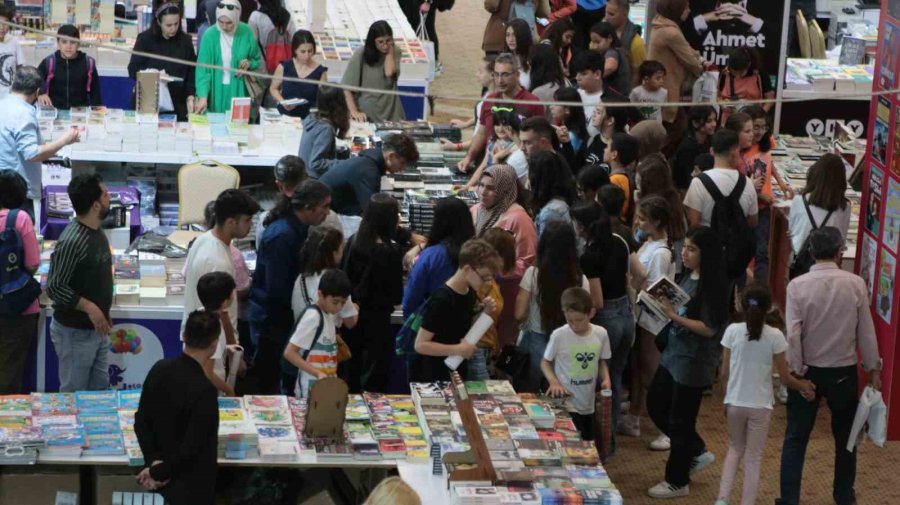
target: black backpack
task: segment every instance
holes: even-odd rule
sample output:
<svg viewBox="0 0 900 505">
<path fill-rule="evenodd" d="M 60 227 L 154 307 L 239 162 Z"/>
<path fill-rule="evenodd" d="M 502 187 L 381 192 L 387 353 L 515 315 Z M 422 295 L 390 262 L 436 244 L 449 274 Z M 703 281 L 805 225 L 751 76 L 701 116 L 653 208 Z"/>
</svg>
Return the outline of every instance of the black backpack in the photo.
<svg viewBox="0 0 900 505">
<path fill-rule="evenodd" d="M 704 173 L 698 177 L 715 202 L 711 218 L 711 229 L 716 232 L 722 241 L 724 250 L 726 274 L 731 279 L 739 278 L 755 255 L 756 249 L 756 237 L 755 232 L 748 223 L 739 201 L 747 183 L 747 178 L 739 174 L 735 187 L 728 197 L 724 196 L 709 175 Z"/>
<path fill-rule="evenodd" d="M 808 273 L 812 265 L 816 263 L 815 259 L 812 255 L 809 242 L 809 236 L 808 234 L 800 249 L 795 255 L 789 267 L 789 279 L 791 280 L 801 275 Z M 825 227 L 834 210 L 828 212 L 821 225 L 817 225 L 812 214 L 811 210 L 805 197 L 801 196 L 802 201 L 812 228 L 810 234 L 821 226 Z"/>
</svg>

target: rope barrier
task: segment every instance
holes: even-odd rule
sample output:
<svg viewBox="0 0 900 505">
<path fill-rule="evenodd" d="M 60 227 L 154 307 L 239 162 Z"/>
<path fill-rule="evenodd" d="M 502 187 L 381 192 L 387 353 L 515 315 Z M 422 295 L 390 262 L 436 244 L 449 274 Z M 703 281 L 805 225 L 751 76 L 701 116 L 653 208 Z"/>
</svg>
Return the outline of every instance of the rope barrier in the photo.
<svg viewBox="0 0 900 505">
<path fill-rule="evenodd" d="M 470 95 L 441 95 L 395 90 L 378 89 L 296 77 L 283 77 L 281 82 L 295 82 L 336 88 L 357 93 L 361 92 L 414 98 L 461 102 L 473 105 L 480 102 L 526 105 L 581 107 L 585 105 L 581 102 L 519 100 L 500 97 L 492 98 Z M 49 37 L 77 42 L 81 45 L 91 46 L 167 62 L 208 69 L 226 71 L 241 76 L 245 75 L 267 80 L 272 79 L 271 75 L 260 72 L 243 70 L 225 66 L 208 64 L 145 52 L 96 41 L 87 41 L 6 21 L 0 20 L 0 24 Z M 602 102 L 597 105 L 606 108 L 635 107 L 662 107 L 666 108 L 687 107 L 698 105 L 720 105 L 737 106 L 808 102 L 831 99 L 832 97 L 814 92 L 810 92 L 813 96 L 808 97 L 780 98 L 718 102 L 618 102 L 608 103 Z M 862 99 L 900 93 L 898 89 L 835 95 L 833 98 L 849 99 Z"/>
</svg>

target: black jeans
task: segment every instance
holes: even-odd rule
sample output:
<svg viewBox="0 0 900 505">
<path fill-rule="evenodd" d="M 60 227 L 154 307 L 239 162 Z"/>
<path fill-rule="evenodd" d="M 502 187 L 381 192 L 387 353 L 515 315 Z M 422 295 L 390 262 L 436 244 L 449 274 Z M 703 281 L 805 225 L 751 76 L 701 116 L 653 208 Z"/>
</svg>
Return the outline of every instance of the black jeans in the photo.
<svg viewBox="0 0 900 505">
<path fill-rule="evenodd" d="M 11 316 L 0 315 L 0 364 L 0 395 L 27 394 L 27 391 L 23 390 L 23 376 L 30 349 L 36 338 L 38 327 L 38 314 Z"/>
<path fill-rule="evenodd" d="M 690 387 L 677 383 L 666 368 L 659 365 L 647 394 L 647 410 L 652 420 L 659 430 L 671 439 L 671 449 L 665 472 L 665 480 L 674 487 L 682 487 L 690 483 L 689 472 L 694 459 L 706 451 L 705 443 L 696 430 L 696 422 L 702 399 L 703 387 Z"/>
<path fill-rule="evenodd" d="M 851 505 L 856 503 L 854 487 L 856 472 L 856 451 L 848 452 L 846 448 L 858 403 L 858 382 L 856 365 L 838 368 L 809 368 L 805 377 L 816 385 L 816 399 L 810 403 L 793 390 L 789 390 L 787 409 L 787 424 L 781 462 L 781 498 L 775 501 L 777 505 L 799 505 L 800 499 L 801 481 L 807 446 L 816 418 L 820 399 L 824 397 L 831 412 L 831 428 L 835 443 L 833 498 L 837 505 Z"/>
<path fill-rule="evenodd" d="M 289 338 L 290 330 L 280 331 L 269 329 L 260 329 L 251 323 L 251 331 L 256 341 L 256 349 L 252 365 L 249 373 L 257 380 L 258 394 L 269 395 L 282 394 L 282 371 L 281 362 L 286 344 L 285 338 Z M 289 391 L 293 392 L 293 386 L 291 385 Z"/>
<path fill-rule="evenodd" d="M 578 5 L 576 12 L 570 17 L 575 27 L 575 35 L 573 39 L 573 50 L 577 52 L 588 49 L 590 38 L 590 28 L 595 24 L 604 20 L 605 16 L 605 7 L 595 10 L 587 10 Z"/>
<path fill-rule="evenodd" d="M 583 440 L 588 441 L 593 441 L 595 438 L 594 427 L 596 414 L 581 414 L 573 412 L 569 412 L 569 414 L 581 435 Z"/>
</svg>

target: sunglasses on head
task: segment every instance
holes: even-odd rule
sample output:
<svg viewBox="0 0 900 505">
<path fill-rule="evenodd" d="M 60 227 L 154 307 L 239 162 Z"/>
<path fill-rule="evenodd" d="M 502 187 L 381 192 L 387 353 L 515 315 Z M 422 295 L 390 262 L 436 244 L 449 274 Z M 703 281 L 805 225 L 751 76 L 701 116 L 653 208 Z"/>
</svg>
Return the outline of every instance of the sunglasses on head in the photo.
<svg viewBox="0 0 900 505">
<path fill-rule="evenodd" d="M 217 8 L 224 8 L 228 10 L 238 10 L 239 8 L 238 6 L 230 4 L 226 4 L 221 2 L 217 4 Z"/>
</svg>

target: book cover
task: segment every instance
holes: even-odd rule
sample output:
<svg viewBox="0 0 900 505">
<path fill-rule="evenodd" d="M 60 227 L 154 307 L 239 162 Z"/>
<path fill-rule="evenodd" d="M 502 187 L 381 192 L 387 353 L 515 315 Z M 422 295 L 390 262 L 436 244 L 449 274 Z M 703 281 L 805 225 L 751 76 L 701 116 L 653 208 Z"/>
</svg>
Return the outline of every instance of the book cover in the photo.
<svg viewBox="0 0 900 505">
<path fill-rule="evenodd" d="M 118 408 L 117 391 L 80 391 L 75 393 L 76 405 L 80 413 L 81 412 L 114 411 Z"/>
<path fill-rule="evenodd" d="M 243 404 L 243 399 L 239 397 L 219 397 L 217 400 L 219 409 L 227 409 L 231 410 L 236 409 L 242 409 L 244 405 Z"/>
<path fill-rule="evenodd" d="M 137 410 L 138 408 L 141 395 L 141 389 L 136 389 L 134 390 L 122 390 L 117 392 L 118 400 L 118 408 L 121 409 Z"/>
</svg>

